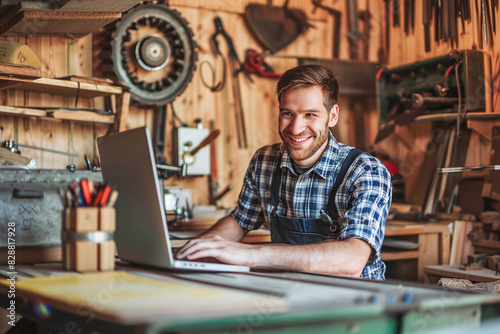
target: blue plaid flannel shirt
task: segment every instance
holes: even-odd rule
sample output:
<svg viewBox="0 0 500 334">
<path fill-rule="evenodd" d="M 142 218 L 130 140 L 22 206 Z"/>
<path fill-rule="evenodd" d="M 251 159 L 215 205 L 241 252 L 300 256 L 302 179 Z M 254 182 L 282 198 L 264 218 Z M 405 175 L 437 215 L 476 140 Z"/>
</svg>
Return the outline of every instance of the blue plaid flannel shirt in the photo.
<svg viewBox="0 0 500 334">
<path fill-rule="evenodd" d="M 259 228 L 265 221 L 268 225 L 273 208 L 270 202 L 270 194 L 271 178 L 281 155 L 282 180 L 280 197 L 285 199 L 276 210 L 278 214 L 289 217 L 310 218 L 320 219 L 320 210 L 326 210 L 331 192 L 342 163 L 352 147 L 337 142 L 330 132 L 328 145 L 323 155 L 311 170 L 301 175 L 294 173 L 291 159 L 282 143 L 265 146 L 257 150 L 250 162 L 239 197 L 238 204 L 231 214 L 245 231 Z M 381 161 L 364 152 L 354 161 L 336 195 L 335 201 L 339 215 L 343 218 L 344 227 L 338 239 L 357 238 L 365 241 L 372 247 L 372 252 L 360 278 L 384 279 L 385 265 L 381 260 L 381 249 L 384 237 L 386 220 L 390 207 L 392 192 L 391 176 Z"/>
</svg>

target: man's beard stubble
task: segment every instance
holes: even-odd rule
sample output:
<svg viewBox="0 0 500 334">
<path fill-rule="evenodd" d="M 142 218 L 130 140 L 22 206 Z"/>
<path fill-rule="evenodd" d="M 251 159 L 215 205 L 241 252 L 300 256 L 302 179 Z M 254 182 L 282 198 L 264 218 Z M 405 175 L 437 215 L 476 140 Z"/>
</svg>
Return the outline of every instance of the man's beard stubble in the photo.
<svg viewBox="0 0 500 334">
<path fill-rule="evenodd" d="M 288 137 L 292 135 L 290 133 L 287 129 L 283 135 L 280 131 L 279 133 L 281 138 L 291 158 L 296 162 L 302 161 L 307 159 L 313 156 L 322 146 L 328 139 L 330 130 L 327 123 L 324 129 L 320 131 L 318 136 L 312 136 L 313 142 L 305 149 L 301 147 L 297 147 L 289 144 L 284 137 Z M 299 134 L 299 136 L 309 136 L 308 132 Z"/>
</svg>

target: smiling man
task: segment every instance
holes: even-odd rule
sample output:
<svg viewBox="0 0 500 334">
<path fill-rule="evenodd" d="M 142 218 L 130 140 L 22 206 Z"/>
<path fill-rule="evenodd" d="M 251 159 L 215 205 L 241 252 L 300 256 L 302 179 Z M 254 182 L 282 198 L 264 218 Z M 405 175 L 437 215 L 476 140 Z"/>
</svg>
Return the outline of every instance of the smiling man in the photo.
<svg viewBox="0 0 500 334">
<path fill-rule="evenodd" d="M 339 115 L 338 96 L 338 82 L 330 70 L 320 65 L 306 65 L 293 68 L 284 73 L 277 85 L 277 94 L 280 106 L 279 131 L 282 143 L 262 147 L 254 155 L 247 170 L 237 206 L 230 214 L 219 221 L 199 238 L 188 242 L 175 256 L 192 260 L 210 256 L 225 263 L 260 267 L 334 274 L 373 279 L 384 279 L 385 266 L 380 257 L 380 253 L 385 231 L 385 223 L 389 209 L 392 191 L 390 174 L 381 162 L 368 154 L 336 141 L 329 129 L 337 124 Z M 259 228 L 265 221 L 270 225 L 272 245 L 250 245 L 239 242 L 248 231 Z"/>
</svg>

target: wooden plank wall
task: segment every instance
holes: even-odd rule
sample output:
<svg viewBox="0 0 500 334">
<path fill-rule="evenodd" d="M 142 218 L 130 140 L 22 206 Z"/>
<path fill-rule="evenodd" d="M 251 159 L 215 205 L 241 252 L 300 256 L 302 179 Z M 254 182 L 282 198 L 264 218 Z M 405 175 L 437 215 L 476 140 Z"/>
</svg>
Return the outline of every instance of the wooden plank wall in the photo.
<svg viewBox="0 0 500 334">
<path fill-rule="evenodd" d="M 277 104 L 274 93 L 277 80 L 255 77 L 253 84 L 241 76 L 240 81 L 249 147 L 239 150 L 236 138 L 231 87 L 229 79 L 221 92 L 213 93 L 203 86 L 200 79 L 198 67 L 192 81 L 183 94 L 174 101 L 175 111 L 183 121 L 191 125 L 195 119 L 201 118 L 203 126 L 208 128 L 211 121 L 222 133 L 216 141 L 216 159 L 218 170 L 218 182 L 221 188 L 233 183 L 234 189 L 222 200 L 225 206 L 230 207 L 235 204 L 247 165 L 252 155 L 257 148 L 280 140 L 277 131 Z M 220 16 L 226 29 L 232 37 L 239 56 L 242 60 L 247 48 L 262 50 L 245 25 L 242 14 L 247 3 L 267 3 L 267 0 L 236 1 L 218 0 L 169 0 L 170 7 L 177 9 L 189 23 L 199 47 L 199 62 L 207 61 L 213 64 L 220 75 L 217 61 L 209 41 L 214 31 L 213 18 Z M 21 143 L 29 144 L 71 152 L 86 152 L 90 157 L 95 157 L 94 139 L 107 131 L 108 126 L 72 122 L 31 119 L 0 116 L 0 141 L 13 139 Z M 60 77 L 73 74 L 82 75 L 92 75 L 100 53 L 90 35 L 76 40 L 62 37 L 44 37 L 10 38 L 15 41 L 28 44 L 39 56 L 43 63 L 43 77 Z M 391 153 L 391 158 L 399 163 L 407 178 L 407 194 L 416 188 L 423 155 L 430 133 L 430 123 L 419 123 L 398 130 L 399 135 L 393 135 L 374 148 Z M 331 58 L 334 20 L 325 10 L 317 9 L 314 13 L 311 0 L 289 0 L 289 7 L 303 9 L 314 26 L 277 55 L 290 56 Z M 424 47 L 421 1 L 416 1 L 415 31 L 406 37 L 402 26 L 390 29 L 391 48 L 389 53 L 388 66 L 394 66 L 444 54 L 452 50 L 449 43 L 432 44 L 430 52 L 426 53 Z M 358 10 L 364 10 L 368 4 L 372 16 L 369 47 L 369 61 L 376 62 L 379 48 L 384 38 L 385 13 L 384 0 L 372 1 L 358 1 Z M 72 106 L 75 98 L 20 91 L 1 91 L 0 103 L 10 105 L 51 105 Z M 341 112 L 340 121 L 334 132 L 338 140 L 354 146 L 356 138 L 352 134 L 357 121 L 349 108 L 350 102 L 343 97 L 340 101 Z M 84 168 L 83 159 L 75 159 L 36 150 L 22 149 L 23 154 L 35 159 L 40 168 L 63 168 L 70 163 L 76 163 L 78 168 Z M 208 204 L 208 177 L 190 177 L 184 180 L 178 180 L 174 177 L 167 180 L 167 184 L 177 184 L 192 190 L 194 204 Z M 347 0 L 326 0 L 322 3 L 342 12 L 340 59 L 349 59 L 347 12 Z M 144 125 L 153 126 L 154 110 L 132 106 L 127 121 L 127 129 Z M 478 44 L 476 15 L 472 22 L 466 24 L 464 33 L 459 23 L 459 49 L 469 49 Z M 377 132 L 378 118 L 375 101 L 370 101 L 371 108 L 365 114 L 367 148 L 372 144 Z M 500 72 L 500 47 L 490 44 L 483 49 L 491 54 L 493 74 Z M 174 124 L 178 125 L 169 110 L 167 121 L 166 159 L 171 162 L 171 138 Z M 274 58 L 269 60 L 278 72 L 295 65 L 296 59 L 280 59 Z M 494 110 L 498 110 L 500 99 L 498 92 L 500 80 L 497 75 L 494 87 Z M 99 101 L 90 100 L 79 102 L 88 106 L 98 105 Z M 480 147 L 488 143 L 479 138 L 475 141 Z M 278 6 L 284 4 L 285 0 L 274 0 L 273 5 Z M 228 52 L 225 43 L 220 41 L 223 52 Z M 486 154 L 479 154 L 478 160 L 486 160 Z"/>
</svg>

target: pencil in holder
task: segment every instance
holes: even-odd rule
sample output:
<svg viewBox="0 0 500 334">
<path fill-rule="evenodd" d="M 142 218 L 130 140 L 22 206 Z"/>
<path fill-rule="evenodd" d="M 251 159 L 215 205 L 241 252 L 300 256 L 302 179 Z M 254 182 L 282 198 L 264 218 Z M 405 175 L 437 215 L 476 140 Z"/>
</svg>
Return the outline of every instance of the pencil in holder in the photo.
<svg viewBox="0 0 500 334">
<path fill-rule="evenodd" d="M 107 271 L 114 271 L 115 263 L 115 245 L 113 237 L 116 226 L 115 208 L 111 207 L 77 207 L 63 209 L 62 241 L 63 268 L 67 270 L 82 272 Z"/>
</svg>

